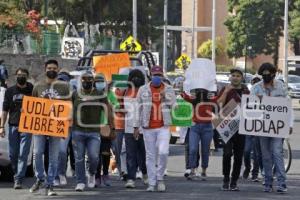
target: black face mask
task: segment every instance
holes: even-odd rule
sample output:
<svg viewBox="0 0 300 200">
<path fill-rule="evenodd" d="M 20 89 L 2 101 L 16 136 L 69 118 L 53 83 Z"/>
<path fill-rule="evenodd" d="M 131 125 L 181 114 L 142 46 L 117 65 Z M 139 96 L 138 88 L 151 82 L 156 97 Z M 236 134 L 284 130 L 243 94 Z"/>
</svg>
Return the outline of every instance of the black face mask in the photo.
<svg viewBox="0 0 300 200">
<path fill-rule="evenodd" d="M 47 70 L 46 75 L 49 79 L 55 79 L 56 78 L 58 74 L 57 71 L 54 71 L 50 70 L 52 71 L 48 71 Z"/>
<path fill-rule="evenodd" d="M 93 85 L 93 82 L 88 81 L 84 81 L 83 83 L 82 81 L 82 85 L 83 89 L 88 90 L 92 89 Z"/>
<path fill-rule="evenodd" d="M 264 83 L 269 83 L 274 79 L 274 75 L 268 74 L 264 75 L 262 75 L 262 76 Z"/>
<path fill-rule="evenodd" d="M 131 80 L 135 87 L 140 87 L 144 85 L 145 83 L 146 82 L 142 79 L 137 77 L 133 77 L 135 78 L 131 78 L 133 79 Z"/>
<path fill-rule="evenodd" d="M 21 77 L 17 77 L 17 82 L 18 84 L 23 86 L 24 85 L 26 84 L 27 80 L 27 78 L 22 76 Z"/>
</svg>

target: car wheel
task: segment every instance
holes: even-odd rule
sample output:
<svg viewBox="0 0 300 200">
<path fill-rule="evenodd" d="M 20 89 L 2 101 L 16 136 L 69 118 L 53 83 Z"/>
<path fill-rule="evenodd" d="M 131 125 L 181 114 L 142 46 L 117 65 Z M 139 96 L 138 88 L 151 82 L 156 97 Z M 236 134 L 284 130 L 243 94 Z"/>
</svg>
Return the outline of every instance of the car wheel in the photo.
<svg viewBox="0 0 300 200">
<path fill-rule="evenodd" d="M 14 173 L 12 168 L 11 165 L 10 165 L 3 167 L 2 165 L 0 168 L 1 173 L 0 177 L 0 180 L 12 182 L 14 179 Z"/>
<path fill-rule="evenodd" d="M 177 137 L 171 136 L 170 140 L 170 144 L 176 144 L 177 140 Z"/>
</svg>

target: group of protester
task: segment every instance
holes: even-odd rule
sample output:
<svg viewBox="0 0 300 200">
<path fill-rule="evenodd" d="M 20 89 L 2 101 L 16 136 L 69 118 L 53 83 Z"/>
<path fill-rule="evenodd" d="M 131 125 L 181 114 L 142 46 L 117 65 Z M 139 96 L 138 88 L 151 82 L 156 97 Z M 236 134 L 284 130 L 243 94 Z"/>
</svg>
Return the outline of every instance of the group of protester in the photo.
<svg viewBox="0 0 300 200">
<path fill-rule="evenodd" d="M 9 132 L 9 153 L 14 173 L 14 189 L 21 189 L 25 175 L 31 143 L 33 140 L 34 169 L 37 180 L 29 190 L 33 193 L 42 188 L 46 188 L 46 195 L 51 196 L 55 195 L 54 186 L 67 184 L 66 176 L 69 146 L 74 153 L 75 163 L 76 191 L 84 191 L 86 187 L 93 188 L 98 186 L 102 183 L 107 186 L 111 185 L 109 178 L 109 168 L 112 151 L 116 158 L 118 171 L 126 180 L 125 188 L 135 188 L 136 175 L 138 171 L 142 173 L 142 179 L 149 192 L 158 191 L 163 192 L 167 190 L 164 179 L 169 151 L 171 116 L 172 109 L 176 104 L 176 97 L 174 89 L 165 79 L 162 67 L 156 66 L 151 68 L 150 77 L 139 69 L 132 69 L 128 76 L 128 85 L 124 88 L 118 87 L 113 83 L 106 82 L 103 75 L 86 71 L 75 81 L 67 71 L 60 70 L 57 60 L 48 60 L 45 64 L 45 79 L 33 85 L 27 81 L 30 73 L 24 68 L 19 68 L 16 72 L 16 84 L 6 90 L 3 105 L 3 111 L 0 127 L 0 136 L 5 137 L 5 126 L 8 116 Z M 206 181 L 209 162 L 210 146 L 213 136 L 212 115 L 214 111 L 211 102 L 223 107 L 232 99 L 240 103 L 242 94 L 251 94 L 261 96 L 279 96 L 286 97 L 287 93 L 282 82 L 275 79 L 276 70 L 273 65 L 266 63 L 260 67 L 259 72 L 263 80 L 255 84 L 250 91 L 243 84 L 243 73 L 238 67 L 231 70 L 231 83 L 214 95 L 202 88 L 190 91 L 180 92 L 181 97 L 192 104 L 194 109 L 193 125 L 187 129 L 186 138 L 186 171 L 185 176 L 189 179 L 193 179 L 196 175 L 201 157 L 201 178 Z M 287 191 L 286 180 L 282 150 L 282 139 L 261 137 L 246 137 L 237 133 L 224 145 L 223 162 L 223 181 L 222 190 L 228 190 L 235 191 L 239 190 L 237 183 L 240 176 L 244 153 L 246 167 L 243 176 L 247 178 L 250 172 L 250 155 L 253 147 L 256 154 L 252 179 L 256 181 L 258 177 L 258 168 L 263 170 L 265 185 L 264 192 L 271 192 L 273 181 L 273 166 L 275 165 L 278 183 L 278 192 L 283 193 Z M 22 100 L 24 96 L 71 101 L 73 105 L 73 115 L 69 135 L 66 139 L 42 135 L 32 135 L 28 133 L 19 133 L 18 128 L 22 107 Z M 122 150 L 126 148 L 126 163 L 122 162 Z M 231 170 L 231 161 L 234 156 L 233 168 Z M 199 141 L 201 145 L 201 156 L 199 154 Z M 125 173 L 124 167 L 128 169 Z"/>
</svg>

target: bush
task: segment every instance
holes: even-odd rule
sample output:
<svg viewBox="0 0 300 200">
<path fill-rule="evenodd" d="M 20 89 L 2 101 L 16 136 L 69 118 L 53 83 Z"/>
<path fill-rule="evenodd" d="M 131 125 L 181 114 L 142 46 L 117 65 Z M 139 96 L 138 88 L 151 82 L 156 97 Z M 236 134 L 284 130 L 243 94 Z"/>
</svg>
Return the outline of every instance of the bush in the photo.
<svg viewBox="0 0 300 200">
<path fill-rule="evenodd" d="M 212 40 L 207 40 L 207 41 L 201 44 L 197 51 L 198 55 L 199 56 L 205 58 L 211 58 L 212 54 Z M 216 55 L 218 56 L 224 54 L 224 49 L 225 49 L 221 39 L 219 38 L 217 38 L 216 41 Z"/>
</svg>

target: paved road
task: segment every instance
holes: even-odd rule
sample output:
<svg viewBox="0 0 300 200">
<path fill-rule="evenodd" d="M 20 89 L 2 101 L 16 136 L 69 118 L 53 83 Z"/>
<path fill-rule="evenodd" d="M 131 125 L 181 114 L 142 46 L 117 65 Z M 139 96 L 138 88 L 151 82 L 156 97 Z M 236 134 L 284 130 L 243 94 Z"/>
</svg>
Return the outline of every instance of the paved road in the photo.
<svg viewBox="0 0 300 200">
<path fill-rule="evenodd" d="M 119 181 L 116 177 L 113 177 L 113 187 L 102 187 L 98 189 L 90 190 L 83 193 L 78 193 L 74 192 L 75 184 L 73 178 L 69 178 L 69 185 L 66 187 L 57 189 L 59 196 L 55 197 L 48 197 L 52 199 L 75 200 L 80 199 L 92 200 L 93 199 L 110 199 L 115 200 L 120 199 L 124 200 L 139 199 L 172 199 L 176 200 L 209 199 L 216 200 L 233 199 L 237 200 L 241 199 L 246 200 L 256 199 L 263 200 L 269 199 L 276 200 L 289 199 L 294 200 L 299 199 L 300 193 L 300 111 L 295 110 L 295 115 L 296 123 L 294 128 L 295 132 L 291 137 L 290 140 L 293 151 L 293 160 L 291 168 L 288 174 L 288 186 L 289 190 L 288 194 L 280 195 L 275 193 L 269 194 L 263 193 L 261 183 L 255 183 L 245 180 L 241 180 L 240 185 L 241 192 L 222 192 L 220 189 L 222 181 L 221 172 L 221 152 L 213 153 L 211 157 L 208 172 L 209 177 L 207 181 L 202 181 L 198 180 L 194 181 L 187 181 L 183 178 L 184 164 L 184 151 L 183 146 L 179 145 L 172 146 L 169 158 L 168 170 L 169 176 L 165 179 L 168 187 L 166 193 L 149 193 L 145 192 L 145 187 L 139 181 L 135 190 L 129 190 L 124 188 L 124 182 Z M 11 189 L 13 183 L 0 182 L 0 200 L 26 200 L 43 199 L 48 198 L 40 194 L 31 195 L 28 191 L 34 180 L 32 178 L 26 180 L 25 185 L 27 188 L 17 191 Z"/>
</svg>

